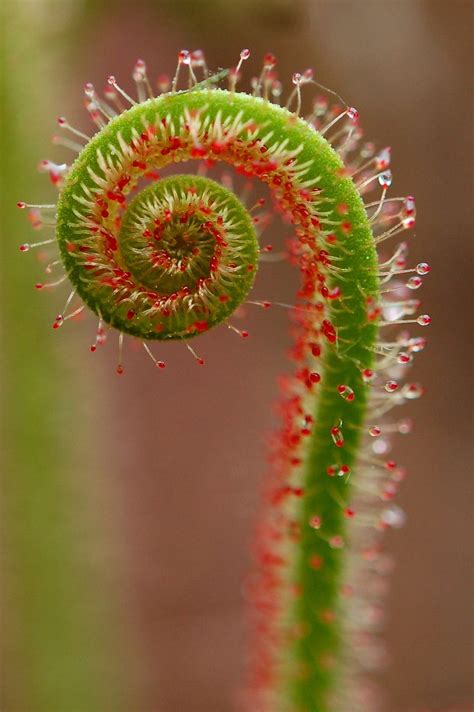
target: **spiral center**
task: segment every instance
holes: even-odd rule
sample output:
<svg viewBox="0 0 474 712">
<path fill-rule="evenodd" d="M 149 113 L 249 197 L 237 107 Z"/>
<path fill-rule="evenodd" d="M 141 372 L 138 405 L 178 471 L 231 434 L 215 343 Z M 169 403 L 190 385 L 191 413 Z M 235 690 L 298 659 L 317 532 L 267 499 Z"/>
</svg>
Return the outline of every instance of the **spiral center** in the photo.
<svg viewBox="0 0 474 712">
<path fill-rule="evenodd" d="M 175 331 L 182 337 L 209 328 L 227 318 L 247 294 L 255 278 L 258 251 L 257 238 L 249 215 L 233 194 L 214 181 L 203 177 L 182 175 L 163 179 L 142 190 L 130 204 L 123 217 L 118 239 L 121 267 L 152 300 L 156 318 L 154 329 L 163 338 L 176 338 Z"/>
</svg>

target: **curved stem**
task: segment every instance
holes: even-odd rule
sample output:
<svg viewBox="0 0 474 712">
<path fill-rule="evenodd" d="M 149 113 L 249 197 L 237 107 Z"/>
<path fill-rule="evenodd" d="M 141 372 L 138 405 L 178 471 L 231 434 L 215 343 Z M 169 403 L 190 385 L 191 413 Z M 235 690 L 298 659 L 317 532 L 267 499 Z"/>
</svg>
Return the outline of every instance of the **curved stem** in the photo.
<svg viewBox="0 0 474 712">
<path fill-rule="evenodd" d="M 350 501 L 351 478 L 327 476 L 331 467 L 346 473 L 354 466 L 367 404 L 367 386 L 360 374 L 371 366 L 378 326 L 368 314 L 367 304 L 379 300 L 379 278 L 374 240 L 361 197 L 352 180 L 346 176 L 342 160 L 329 143 L 306 122 L 286 110 L 259 98 L 213 89 L 166 94 L 136 105 L 110 121 L 90 142 L 73 165 L 58 205 L 58 237 L 68 273 L 84 301 L 114 327 L 143 339 L 164 338 L 155 321 L 162 318 L 151 303 L 144 319 L 127 320 L 125 307 L 121 314 L 114 285 L 91 280 L 95 272 L 84 274 L 84 253 L 76 249 L 90 228 L 89 246 L 102 229 L 106 238 L 120 212 L 120 204 L 104 203 L 121 175 L 129 180 L 122 188 L 125 195 L 149 169 L 195 158 L 220 160 L 234 165 L 244 176 L 258 178 L 268 185 L 280 209 L 293 223 L 300 242 L 298 261 L 303 281 L 301 296 L 309 310 L 302 322 L 298 370 L 286 397 L 297 406 L 289 431 L 279 443 L 279 470 L 269 490 L 265 537 L 259 544 L 260 587 L 255 603 L 260 609 L 252 687 L 264 709 L 328 712 L 337 667 L 336 656 L 340 647 L 340 584 L 347 537 L 345 511 Z M 300 428 L 301 414 L 312 414 L 312 427 Z M 103 259 L 99 242 L 97 261 Z M 320 379 L 309 375 L 317 369 Z M 178 330 L 173 338 L 185 338 Z M 268 595 L 273 594 L 269 614 Z"/>
</svg>

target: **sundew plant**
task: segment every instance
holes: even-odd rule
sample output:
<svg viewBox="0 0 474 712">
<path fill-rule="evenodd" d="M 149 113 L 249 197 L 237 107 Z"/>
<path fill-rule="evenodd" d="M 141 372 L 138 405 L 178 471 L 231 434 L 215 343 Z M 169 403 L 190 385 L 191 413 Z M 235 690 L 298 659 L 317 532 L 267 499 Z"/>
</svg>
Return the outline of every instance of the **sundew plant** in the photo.
<svg viewBox="0 0 474 712">
<path fill-rule="evenodd" d="M 231 317 L 242 303 L 262 310 L 287 309 L 294 337 L 291 355 L 294 370 L 280 381 L 279 425 L 273 436 L 254 542 L 254 568 L 245 585 L 249 629 L 246 672 L 239 698 L 242 709 L 257 712 L 341 712 L 377 709 L 378 699 L 372 678 L 386 658 L 380 632 L 388 563 L 380 540 L 385 529 L 403 525 L 404 513 L 393 501 L 405 470 L 387 457 L 389 437 L 410 432 L 410 420 L 396 416 L 396 408 L 422 395 L 422 386 L 404 379 L 415 354 L 424 349 L 425 338 L 408 334 L 407 325 L 428 326 L 431 317 L 419 313 L 420 303 L 413 295 L 430 269 L 427 264 L 407 265 L 407 242 L 397 240 L 415 225 L 415 202 L 413 196 L 391 197 L 390 147 L 378 148 L 364 139 L 357 110 L 317 82 L 311 69 L 293 75 L 288 91 L 278 79 L 275 56 L 267 54 L 247 93 L 241 90 L 243 68 L 251 52 L 244 49 L 235 68 L 210 73 L 203 52 L 181 50 L 173 78 L 161 75 L 156 83 L 148 78 L 145 62 L 138 59 L 133 70 L 137 99 L 130 97 L 111 75 L 101 96 L 91 83 L 84 86 L 86 108 L 94 127 L 90 137 L 61 117 L 55 143 L 73 151 L 72 163 L 41 162 L 40 167 L 59 191 L 58 201 L 44 206 L 19 202 L 36 230 L 52 231 L 51 236 L 19 247 L 23 253 L 38 245 L 51 252 L 46 279 L 35 286 L 46 291 L 69 285 L 51 326 L 57 330 L 86 310 L 95 314 L 96 326 L 90 349 L 94 353 L 108 338 L 116 341 L 116 372 L 124 376 L 127 340 L 139 340 L 150 365 L 165 369 L 167 341 L 181 340 L 199 366 L 205 365 L 198 336 L 221 324 L 245 339 L 249 334 L 234 324 Z M 260 260 L 286 258 L 300 273 L 300 286 L 292 304 L 260 300 L 253 295 Z M 270 221 L 276 216 L 292 231 L 283 245 L 268 244 Z M 162 175 L 168 165 L 185 163 L 185 174 Z M 226 167 L 219 180 L 210 178 L 207 171 L 215 165 Z M 261 199 L 253 193 L 256 180 L 263 182 L 267 197 Z M 311 92 L 312 109 L 303 117 L 302 104 Z M 157 375 L 150 368 L 150 386 Z"/>
</svg>

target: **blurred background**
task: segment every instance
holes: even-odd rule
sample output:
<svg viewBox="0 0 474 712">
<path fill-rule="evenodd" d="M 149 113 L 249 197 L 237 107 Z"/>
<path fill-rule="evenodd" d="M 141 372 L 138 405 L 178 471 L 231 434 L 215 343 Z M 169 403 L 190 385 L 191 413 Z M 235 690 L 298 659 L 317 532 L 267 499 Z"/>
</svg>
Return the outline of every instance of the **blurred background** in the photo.
<svg viewBox="0 0 474 712">
<path fill-rule="evenodd" d="M 207 368 L 197 368 L 182 345 L 166 345 L 167 370 L 159 373 L 132 345 L 127 345 L 124 378 L 115 375 L 116 354 L 112 345 L 91 356 L 94 322 L 90 317 L 54 332 L 50 327 L 65 293 L 35 293 L 33 286 L 42 276 L 41 254 L 20 255 L 18 245 L 36 238 L 16 201 L 51 202 L 54 190 L 34 169 L 40 159 L 65 160 L 68 153 L 50 144 L 56 117 L 65 114 L 74 125 L 89 130 L 81 89 L 86 80 L 101 88 L 112 71 L 126 89 L 132 90 L 131 69 L 138 56 L 146 60 L 152 77 L 173 72 L 179 49 L 202 47 L 212 68 L 234 65 L 243 46 L 253 51 L 244 71 L 247 79 L 259 70 L 263 53 L 273 51 L 278 56 L 280 77 L 289 81 L 292 73 L 313 66 L 317 78 L 340 93 L 359 110 L 367 138 L 392 147 L 395 195 L 416 194 L 418 213 L 416 238 L 410 238 L 412 263 L 427 260 L 433 267 L 420 296 L 433 319 L 427 348 L 414 365 L 413 380 L 423 380 L 428 394 L 408 409 L 416 424 L 415 434 L 398 445 L 393 455 L 410 469 L 398 501 L 408 514 L 407 526 L 386 539 L 397 563 L 389 601 L 386 629 L 392 660 L 381 682 L 387 694 L 387 712 L 465 711 L 470 704 L 471 618 L 470 614 L 470 425 L 471 409 L 469 345 L 471 149 L 468 70 L 472 64 L 472 2 L 464 0 L 55 0 L 5 0 L 0 11 L 2 40 L 0 145 L 2 162 L 0 378 L 2 386 L 2 711 L 15 712 L 231 712 L 245 654 L 241 581 L 249 566 L 249 546 L 265 459 L 264 435 L 272 426 L 277 376 L 290 368 L 284 354 L 289 344 L 287 314 L 250 311 L 242 316 L 252 338 L 243 341 L 224 328 L 204 336 L 198 344 Z M 255 297 L 291 301 L 297 277 L 281 263 L 262 265 Z M 281 230 L 277 225 L 271 239 L 277 245 Z"/>
</svg>

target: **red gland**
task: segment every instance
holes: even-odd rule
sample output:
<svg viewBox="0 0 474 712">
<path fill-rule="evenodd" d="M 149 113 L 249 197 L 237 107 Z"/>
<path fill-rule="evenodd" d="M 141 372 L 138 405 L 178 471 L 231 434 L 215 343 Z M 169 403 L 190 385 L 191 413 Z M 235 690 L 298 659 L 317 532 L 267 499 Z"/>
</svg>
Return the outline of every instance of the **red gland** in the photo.
<svg viewBox="0 0 474 712">
<path fill-rule="evenodd" d="M 334 327 L 330 321 L 325 318 L 322 323 L 322 331 L 327 340 L 331 343 L 335 343 L 337 336 L 336 331 Z"/>
<path fill-rule="evenodd" d="M 315 570 L 318 570 L 322 567 L 323 563 L 323 558 L 317 555 L 312 555 L 309 560 L 309 564 L 311 568 Z"/>
</svg>

